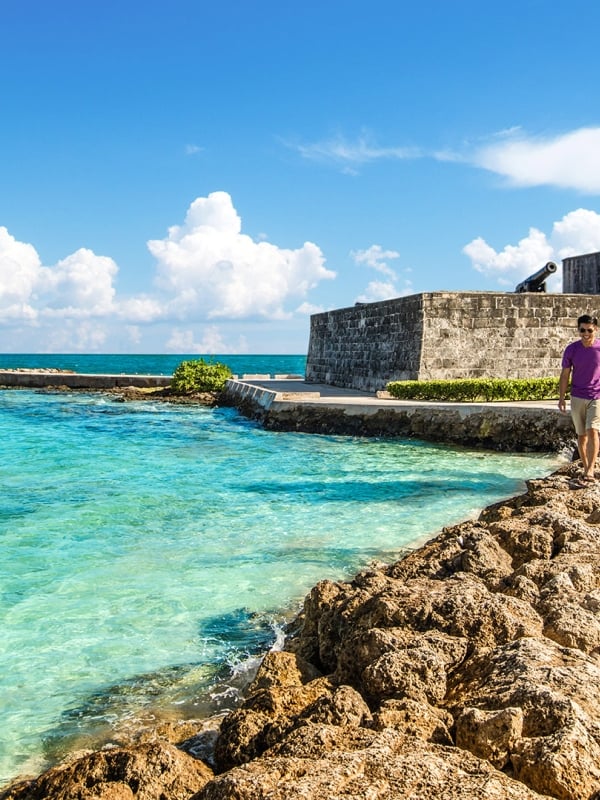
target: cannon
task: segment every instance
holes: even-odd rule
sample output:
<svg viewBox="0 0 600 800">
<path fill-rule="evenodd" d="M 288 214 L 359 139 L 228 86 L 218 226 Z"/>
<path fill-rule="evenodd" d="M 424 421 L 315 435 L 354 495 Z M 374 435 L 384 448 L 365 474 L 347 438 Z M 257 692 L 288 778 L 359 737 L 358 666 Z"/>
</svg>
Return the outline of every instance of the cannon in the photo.
<svg viewBox="0 0 600 800">
<path fill-rule="evenodd" d="M 545 282 L 548 277 L 557 271 L 557 265 L 553 262 L 548 262 L 544 266 L 521 282 L 516 287 L 514 291 L 517 293 L 530 292 L 546 292 L 546 286 Z"/>
</svg>

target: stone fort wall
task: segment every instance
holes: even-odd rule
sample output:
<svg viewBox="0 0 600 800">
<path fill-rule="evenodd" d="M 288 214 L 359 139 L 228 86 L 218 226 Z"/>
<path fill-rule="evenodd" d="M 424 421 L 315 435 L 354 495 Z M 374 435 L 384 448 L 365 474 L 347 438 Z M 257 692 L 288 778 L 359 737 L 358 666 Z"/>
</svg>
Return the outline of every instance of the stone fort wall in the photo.
<svg viewBox="0 0 600 800">
<path fill-rule="evenodd" d="M 597 316 L 600 312 L 600 295 L 493 292 L 431 292 L 334 310 L 312 316 L 306 371 L 306 380 L 368 391 L 382 390 L 390 380 L 414 380 L 486 377 L 526 378 L 559 375 L 563 347 L 577 337 L 576 318 L 585 312 Z"/>
</svg>

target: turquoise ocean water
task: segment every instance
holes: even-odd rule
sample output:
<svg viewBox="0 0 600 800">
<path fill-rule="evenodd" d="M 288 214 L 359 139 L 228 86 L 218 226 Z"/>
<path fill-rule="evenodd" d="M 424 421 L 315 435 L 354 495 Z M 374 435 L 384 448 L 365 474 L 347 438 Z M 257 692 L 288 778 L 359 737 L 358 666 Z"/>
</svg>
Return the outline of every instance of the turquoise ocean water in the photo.
<svg viewBox="0 0 600 800">
<path fill-rule="evenodd" d="M 215 361 L 228 364 L 234 374 L 239 375 L 246 373 L 275 374 L 305 374 L 306 357 L 301 355 L 128 355 L 109 355 L 95 354 L 91 355 L 73 354 L 69 355 L 43 354 L 0 354 L 0 369 L 29 368 L 60 368 L 86 374 L 143 374 L 170 375 L 182 360 L 203 358 L 208 361 Z"/>
<path fill-rule="evenodd" d="M 173 406 L 155 401 L 120 403 L 99 394 L 50 394 L 24 390 L 3 390 L 0 399 L 0 784 L 22 773 L 38 771 L 70 750 L 107 739 L 111 731 L 153 718 L 194 717 L 232 706 L 238 676 L 278 639 L 284 621 L 299 609 L 304 594 L 321 578 L 346 578 L 374 559 L 393 561 L 404 548 L 447 525 L 475 514 L 484 505 L 522 490 L 525 478 L 548 474 L 559 463 L 555 457 L 484 453 L 405 440 L 382 440 L 267 432 L 230 409 Z M 0 357 L 0 367 L 55 366 L 86 372 L 170 373 L 183 356 Z M 222 357 L 235 372 L 302 373 L 304 357 Z"/>
</svg>

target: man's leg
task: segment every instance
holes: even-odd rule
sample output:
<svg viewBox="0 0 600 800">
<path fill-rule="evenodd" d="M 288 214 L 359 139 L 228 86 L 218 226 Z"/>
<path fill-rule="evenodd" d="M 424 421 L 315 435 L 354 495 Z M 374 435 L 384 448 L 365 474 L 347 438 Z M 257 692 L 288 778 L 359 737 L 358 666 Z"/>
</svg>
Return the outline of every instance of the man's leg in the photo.
<svg viewBox="0 0 600 800">
<path fill-rule="evenodd" d="M 588 428 L 583 435 L 578 436 L 578 448 L 584 472 L 584 477 L 593 478 L 597 458 L 599 453 L 600 445 L 599 431 L 593 428 Z"/>
</svg>

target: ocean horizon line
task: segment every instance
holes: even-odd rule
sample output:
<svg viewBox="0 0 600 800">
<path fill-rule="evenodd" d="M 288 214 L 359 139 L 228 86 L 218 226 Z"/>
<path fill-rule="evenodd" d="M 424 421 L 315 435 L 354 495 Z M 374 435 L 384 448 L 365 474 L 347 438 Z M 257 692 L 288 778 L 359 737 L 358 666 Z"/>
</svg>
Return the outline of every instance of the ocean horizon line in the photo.
<svg viewBox="0 0 600 800">
<path fill-rule="evenodd" d="M 170 375 L 182 361 L 203 359 L 226 364 L 234 374 L 275 374 L 279 373 L 304 374 L 306 366 L 306 356 L 298 354 L 283 355 L 279 354 L 172 354 L 150 353 L 146 354 L 52 353 L 0 353 L 0 369 L 56 369 L 73 371 L 77 373 Z"/>
</svg>

